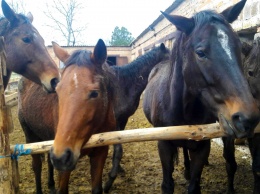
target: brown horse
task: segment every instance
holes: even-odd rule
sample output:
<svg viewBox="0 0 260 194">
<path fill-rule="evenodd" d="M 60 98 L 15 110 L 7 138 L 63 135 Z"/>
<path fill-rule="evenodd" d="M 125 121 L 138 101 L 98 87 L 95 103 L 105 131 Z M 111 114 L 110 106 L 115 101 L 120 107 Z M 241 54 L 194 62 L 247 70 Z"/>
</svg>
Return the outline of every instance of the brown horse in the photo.
<svg viewBox="0 0 260 194">
<path fill-rule="evenodd" d="M 243 62 L 243 66 L 244 74 L 247 79 L 252 93 L 257 102 L 259 110 L 260 108 L 260 36 L 254 40 L 253 45 L 250 45 L 244 42 L 242 46 L 242 52 L 245 57 Z M 224 148 L 224 155 L 226 162 L 226 168 L 228 176 L 228 193 L 235 193 L 234 186 L 234 179 L 235 173 L 237 169 L 237 164 L 235 159 L 235 155 L 234 138 L 230 137 L 223 138 Z M 256 133 L 252 138 L 248 138 L 250 153 L 251 151 L 252 163 L 252 169 L 254 177 L 254 189 L 253 194 L 259 194 L 260 192 L 260 138 L 260 134 Z"/>
<path fill-rule="evenodd" d="M 21 14 L 16 14 L 9 6 L 4 0 L 2 0 L 2 10 L 5 17 L 0 18 L 0 36 L 3 36 L 5 40 L 5 48 L 7 59 L 6 58 L 7 68 L 7 73 L 4 77 L 4 87 L 6 88 L 11 75 L 12 71 L 22 75 L 38 84 L 42 85 L 47 92 L 53 92 L 59 79 L 58 69 L 56 65 L 50 56 L 44 44 L 44 40 L 43 39 L 37 30 L 32 24 L 33 18 L 32 13 L 25 16 Z"/>
<path fill-rule="evenodd" d="M 238 17 L 246 2 L 243 0 L 225 10 L 220 14 L 213 11 L 207 10 L 199 12 L 190 18 L 162 13 L 169 21 L 177 27 L 178 34 L 172 48 L 171 62 L 166 65 L 157 67 L 150 76 L 144 97 L 144 101 L 143 106 L 145 114 L 149 121 L 155 126 L 163 126 L 195 124 L 205 124 L 215 122 L 217 119 L 223 127 L 227 134 L 236 137 L 252 136 L 255 128 L 259 121 L 259 112 L 247 82 L 243 75 L 242 69 L 241 50 L 241 44 L 237 35 L 233 30 L 230 24 Z M 188 189 L 188 193 L 201 193 L 200 183 L 202 170 L 207 160 L 210 149 L 210 141 L 173 140 L 171 141 L 159 141 L 158 146 L 163 172 L 162 193 L 169 194 L 174 192 L 174 181 L 172 175 L 174 168 L 173 162 L 177 155 L 177 147 L 184 147 L 188 149 L 191 160 L 191 176 Z"/>
<path fill-rule="evenodd" d="M 68 184 L 70 173 L 74 168 L 80 156 L 89 155 L 91 166 L 92 188 L 92 193 L 102 193 L 102 173 L 105 161 L 108 151 L 108 146 L 89 149 L 81 150 L 82 146 L 88 141 L 92 134 L 107 131 L 114 130 L 116 126 L 112 101 L 113 95 L 112 84 L 105 76 L 102 67 L 106 60 L 106 47 L 103 41 L 99 40 L 92 53 L 88 51 L 82 50 L 75 51 L 71 56 L 63 49 L 56 44 L 53 44 L 53 48 L 56 55 L 65 65 L 61 80 L 56 88 L 57 94 L 47 94 L 36 84 L 24 78 L 19 85 L 19 119 L 25 133 L 27 143 L 54 139 L 55 135 L 55 141 L 50 153 L 50 157 L 54 167 L 61 171 L 60 176 L 58 190 L 59 193 L 68 193 Z M 40 155 L 32 155 L 33 160 L 32 164 L 35 175 L 37 193 L 42 193 L 41 184 L 41 159 Z M 49 161 L 49 188 L 54 191 L 53 168 Z"/>
</svg>

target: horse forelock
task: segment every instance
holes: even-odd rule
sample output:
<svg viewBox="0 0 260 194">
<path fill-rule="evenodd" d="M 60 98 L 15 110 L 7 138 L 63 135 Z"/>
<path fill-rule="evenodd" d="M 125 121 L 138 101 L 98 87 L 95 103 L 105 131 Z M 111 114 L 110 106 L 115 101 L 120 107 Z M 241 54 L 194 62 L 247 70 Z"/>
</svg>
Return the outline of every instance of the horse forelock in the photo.
<svg viewBox="0 0 260 194">
<path fill-rule="evenodd" d="M 225 25 L 230 26 L 228 22 L 225 20 L 224 16 L 220 14 L 213 10 L 205 10 L 200 12 L 199 12 L 195 14 L 192 18 L 194 19 L 195 26 L 193 32 L 195 35 L 196 33 L 196 31 L 201 30 L 201 27 L 214 21 L 221 23 Z"/>
<path fill-rule="evenodd" d="M 65 68 L 63 69 L 63 73 L 66 69 L 66 68 L 72 65 L 76 65 L 81 67 L 83 66 L 87 67 L 91 67 L 95 65 L 93 63 L 91 60 L 91 56 L 92 52 L 87 50 L 75 50 L 71 55 L 65 62 L 64 64 Z M 113 82 L 110 80 L 108 76 L 104 75 L 105 74 L 101 71 L 103 70 L 95 69 L 97 70 L 95 76 L 96 81 L 101 83 L 100 84 L 101 90 L 106 90 L 109 92 L 107 93 L 112 93 L 112 90 L 114 86 Z"/>
<path fill-rule="evenodd" d="M 69 66 L 75 64 L 73 65 L 82 66 L 88 66 L 92 64 L 91 60 L 90 56 L 91 57 L 92 52 L 85 50 L 77 50 L 73 52 L 70 56 L 65 62 L 64 64 L 65 68 Z"/>
</svg>

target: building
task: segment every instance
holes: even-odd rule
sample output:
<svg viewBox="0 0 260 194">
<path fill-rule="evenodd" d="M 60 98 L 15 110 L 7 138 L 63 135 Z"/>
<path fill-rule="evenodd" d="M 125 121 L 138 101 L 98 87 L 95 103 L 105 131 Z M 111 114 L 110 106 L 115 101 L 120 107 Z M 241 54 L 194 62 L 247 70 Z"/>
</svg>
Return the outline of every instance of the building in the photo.
<svg viewBox="0 0 260 194">
<path fill-rule="evenodd" d="M 126 64 L 130 62 L 159 44 L 164 43 L 166 47 L 171 48 L 174 40 L 176 28 L 166 19 L 165 19 L 163 15 L 158 13 L 158 18 L 150 25 L 133 41 L 129 47 L 107 47 L 108 53 L 108 62 L 112 65 L 122 65 Z M 246 4 L 242 12 L 237 20 L 232 24 L 233 28 L 237 31 L 241 39 L 248 41 L 252 41 L 255 34 L 260 31 L 260 0 L 247 0 Z M 220 12 L 232 5 L 238 2 L 240 0 L 229 0 L 231 1 L 221 0 L 176 0 L 164 11 L 169 14 L 180 15 L 187 17 L 191 17 L 195 13 L 201 10 L 208 9 L 212 9 L 216 10 Z M 74 47 L 65 47 L 70 51 L 83 48 L 93 50 L 93 46 L 78 46 Z M 51 46 L 49 46 L 48 49 L 51 55 L 54 59 L 57 64 L 61 64 L 60 63 L 53 53 Z"/>
</svg>

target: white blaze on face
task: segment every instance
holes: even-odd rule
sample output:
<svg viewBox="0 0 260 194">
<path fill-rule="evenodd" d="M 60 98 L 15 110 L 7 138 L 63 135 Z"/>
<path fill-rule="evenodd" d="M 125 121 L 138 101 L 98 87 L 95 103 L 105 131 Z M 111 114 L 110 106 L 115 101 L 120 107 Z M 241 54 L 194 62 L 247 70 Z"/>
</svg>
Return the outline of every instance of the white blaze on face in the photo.
<svg viewBox="0 0 260 194">
<path fill-rule="evenodd" d="M 75 86 L 77 89 L 78 87 L 78 83 L 77 74 L 75 72 L 73 78 Z"/>
<path fill-rule="evenodd" d="M 231 61 L 232 59 L 230 48 L 228 45 L 228 38 L 227 34 L 223 31 L 224 30 L 218 29 L 217 33 L 218 39 L 220 43 L 220 44 L 225 52 L 228 56 L 230 59 Z"/>
<path fill-rule="evenodd" d="M 36 40 L 38 37 L 37 33 L 35 32 L 34 31 L 33 35 Z"/>
</svg>

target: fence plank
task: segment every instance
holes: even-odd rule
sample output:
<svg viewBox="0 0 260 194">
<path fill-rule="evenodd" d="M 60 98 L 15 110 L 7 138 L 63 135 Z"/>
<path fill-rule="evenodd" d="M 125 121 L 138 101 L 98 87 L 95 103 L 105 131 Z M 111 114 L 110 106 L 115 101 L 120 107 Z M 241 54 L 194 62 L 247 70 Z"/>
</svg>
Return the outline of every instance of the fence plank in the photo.
<svg viewBox="0 0 260 194">
<path fill-rule="evenodd" d="M 7 112 L 7 108 L 5 105 L 4 90 L 3 77 L 6 73 L 6 63 L 5 59 L 6 59 L 4 47 L 4 41 L 3 37 L 0 37 L 0 193 L 7 194 L 12 194 L 15 192 L 15 188 L 12 175 L 12 162 L 10 157 L 5 157 L 11 154 L 9 142 L 8 116 Z"/>
</svg>

